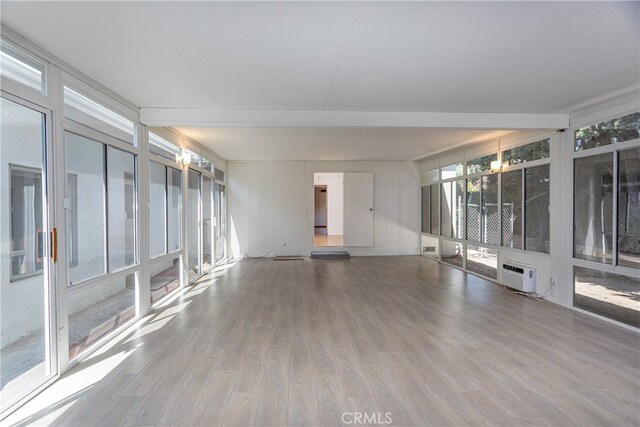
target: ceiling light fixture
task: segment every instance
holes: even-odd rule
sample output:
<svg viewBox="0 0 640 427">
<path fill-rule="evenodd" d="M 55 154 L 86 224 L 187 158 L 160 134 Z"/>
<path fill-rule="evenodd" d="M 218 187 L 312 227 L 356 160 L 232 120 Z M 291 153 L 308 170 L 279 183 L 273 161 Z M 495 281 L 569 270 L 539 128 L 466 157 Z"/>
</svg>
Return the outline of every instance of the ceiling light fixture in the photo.
<svg viewBox="0 0 640 427">
<path fill-rule="evenodd" d="M 181 150 L 180 152 L 176 153 L 175 158 L 177 164 L 186 167 L 190 166 L 191 162 L 191 153 L 186 150 Z"/>
</svg>

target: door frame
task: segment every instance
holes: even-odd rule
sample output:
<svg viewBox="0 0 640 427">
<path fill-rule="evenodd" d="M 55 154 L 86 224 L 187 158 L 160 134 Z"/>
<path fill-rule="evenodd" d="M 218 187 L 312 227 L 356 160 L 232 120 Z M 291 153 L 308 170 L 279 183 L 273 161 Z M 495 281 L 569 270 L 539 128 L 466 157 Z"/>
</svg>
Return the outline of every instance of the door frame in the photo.
<svg viewBox="0 0 640 427">
<path fill-rule="evenodd" d="M 45 329 L 48 338 L 45 342 L 46 356 L 48 363 L 47 369 L 49 373 L 39 380 L 36 386 L 18 396 L 9 402 L 0 414 L 0 420 L 6 417 L 55 381 L 60 377 L 62 370 L 60 364 L 58 348 L 58 331 L 60 312 L 60 292 L 58 285 L 65 282 L 60 280 L 59 274 L 62 269 L 52 260 L 51 245 L 51 231 L 55 228 L 59 229 L 56 212 L 60 207 L 56 197 L 57 182 L 55 173 L 59 169 L 55 151 L 53 149 L 54 122 L 52 109 L 51 109 L 0 89 L 0 97 L 43 114 L 44 118 L 44 137 L 42 166 L 43 188 L 43 213 L 44 245 L 47 249 L 46 266 L 43 270 L 43 279 L 45 287 Z M 58 236 L 57 253 L 63 247 Z"/>
</svg>

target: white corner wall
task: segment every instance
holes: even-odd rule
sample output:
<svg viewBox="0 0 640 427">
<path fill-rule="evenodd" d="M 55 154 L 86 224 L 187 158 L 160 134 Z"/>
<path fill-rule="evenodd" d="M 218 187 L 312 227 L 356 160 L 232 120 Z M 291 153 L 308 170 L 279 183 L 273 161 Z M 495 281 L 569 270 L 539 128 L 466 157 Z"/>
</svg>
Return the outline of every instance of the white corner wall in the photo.
<svg viewBox="0 0 640 427">
<path fill-rule="evenodd" d="M 374 172 L 374 246 L 363 248 L 344 248 L 354 255 L 419 255 L 420 223 L 420 176 L 417 162 L 382 161 L 247 161 L 228 163 L 229 216 L 231 257 L 238 258 L 246 256 L 307 255 L 313 250 L 314 214 L 313 198 L 314 172 Z"/>
</svg>

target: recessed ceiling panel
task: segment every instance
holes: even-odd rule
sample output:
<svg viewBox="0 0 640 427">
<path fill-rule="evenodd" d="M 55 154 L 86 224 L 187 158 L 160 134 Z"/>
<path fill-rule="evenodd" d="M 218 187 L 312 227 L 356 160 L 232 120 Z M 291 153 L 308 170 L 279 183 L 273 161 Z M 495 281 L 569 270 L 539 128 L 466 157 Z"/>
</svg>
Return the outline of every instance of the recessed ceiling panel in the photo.
<svg viewBox="0 0 640 427">
<path fill-rule="evenodd" d="M 139 2 L 30 2 L 2 1 L 2 23 L 138 106 L 187 107 L 201 107 L 216 108 L 217 104 L 165 36 L 141 6 Z"/>
<path fill-rule="evenodd" d="M 143 4 L 205 83 L 215 95 L 224 109 L 255 109 L 322 110 L 336 69 L 351 17 L 352 6 L 342 3 L 282 2 L 154 2 Z"/>
<path fill-rule="evenodd" d="M 422 2 L 390 3 L 380 2 L 361 9 L 354 17 L 341 61 L 329 99 L 328 109 L 339 110 L 418 111 L 494 112 L 506 111 L 487 104 L 471 105 L 460 100 L 455 88 L 484 69 L 492 67 L 501 56 L 569 7 L 568 3 L 556 2 Z M 525 100 L 519 99 L 521 107 L 518 112 L 526 111 Z M 489 90 L 483 93 L 484 98 L 493 94 Z"/>
</svg>

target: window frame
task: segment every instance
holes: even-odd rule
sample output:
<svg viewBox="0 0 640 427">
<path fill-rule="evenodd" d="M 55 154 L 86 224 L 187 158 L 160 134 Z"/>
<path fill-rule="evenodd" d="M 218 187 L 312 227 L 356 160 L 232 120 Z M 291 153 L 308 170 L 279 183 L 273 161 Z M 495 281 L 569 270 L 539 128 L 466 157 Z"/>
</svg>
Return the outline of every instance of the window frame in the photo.
<svg viewBox="0 0 640 427">
<path fill-rule="evenodd" d="M 182 233 L 184 217 L 184 207 L 183 203 L 184 197 L 183 193 L 184 189 L 183 187 L 184 175 L 185 170 L 177 166 L 175 162 L 172 162 L 161 156 L 150 153 L 147 159 L 147 172 L 151 161 L 164 167 L 164 191 L 165 201 L 164 205 L 165 221 L 164 226 L 165 232 L 164 247 L 165 253 L 152 257 L 150 249 L 148 260 L 155 263 L 169 255 L 175 256 L 183 252 L 185 248 L 184 241 L 184 237 Z M 173 169 L 180 172 L 180 209 L 180 248 L 170 251 L 168 246 L 169 244 L 168 232 L 169 224 L 168 216 L 169 210 L 169 184 L 168 179 L 169 169 Z M 148 233 L 152 232 L 148 226 Z M 149 193 L 149 199 L 148 203 L 150 203 L 150 190 Z"/>
<path fill-rule="evenodd" d="M 24 47 L 24 42 L 15 40 L 11 34 L 7 34 L 6 28 L 2 27 L 2 34 L 0 37 L 3 41 L 26 56 L 40 63 L 44 66 L 43 73 L 43 89 L 40 91 L 7 77 L 0 75 L 0 87 L 2 87 L 2 91 L 12 94 L 46 108 L 51 110 L 51 104 L 50 100 L 51 96 L 51 63 L 41 56 L 35 53 L 31 46 Z"/>
<path fill-rule="evenodd" d="M 103 160 L 105 163 L 105 174 L 104 179 L 106 180 L 108 173 L 106 166 L 107 160 L 106 156 L 107 148 L 110 146 L 133 155 L 135 164 L 135 183 L 134 188 L 135 208 L 135 234 L 134 252 L 135 264 L 116 271 L 110 271 L 108 261 L 109 246 L 108 243 L 109 238 L 107 233 L 105 233 L 105 243 L 106 271 L 96 276 L 82 280 L 71 285 L 69 283 L 68 276 L 65 284 L 67 295 L 71 296 L 76 292 L 81 292 L 82 290 L 101 286 L 106 282 L 113 280 L 112 275 L 117 274 L 117 276 L 139 273 L 142 264 L 140 258 L 140 211 L 139 207 L 140 185 L 140 163 L 139 148 L 131 145 L 109 135 L 103 133 L 71 120 L 64 119 L 62 132 L 64 136 L 67 132 L 96 142 L 102 144 L 105 152 L 105 156 Z M 108 200 L 105 204 L 105 231 L 108 231 Z M 66 178 L 67 170 L 66 159 L 62 172 Z M 69 269 L 69 259 L 64 269 Z M 68 195 L 65 189 L 65 198 L 69 199 Z M 109 195 L 105 193 L 107 199 Z M 64 144 L 66 151 L 66 144 Z"/>
<path fill-rule="evenodd" d="M 625 141 L 621 143 L 616 143 L 577 152 L 572 151 L 570 171 L 571 175 L 571 207 L 572 241 L 570 247 L 570 258 L 573 266 L 577 266 L 597 270 L 601 270 L 610 273 L 632 276 L 638 274 L 637 269 L 622 265 L 618 265 L 618 251 L 617 242 L 618 234 L 617 225 L 618 203 L 618 196 L 617 192 L 619 183 L 618 170 L 619 156 L 619 152 L 629 149 L 640 148 L 640 138 L 635 140 Z M 575 255 L 573 240 L 575 237 L 575 204 L 574 199 L 575 195 L 574 191 L 575 179 L 575 161 L 576 159 L 606 154 L 613 154 L 613 183 L 614 193 L 612 211 L 612 247 L 611 262 L 605 263 L 578 258 Z M 570 148 L 573 150 L 573 144 Z"/>
</svg>

